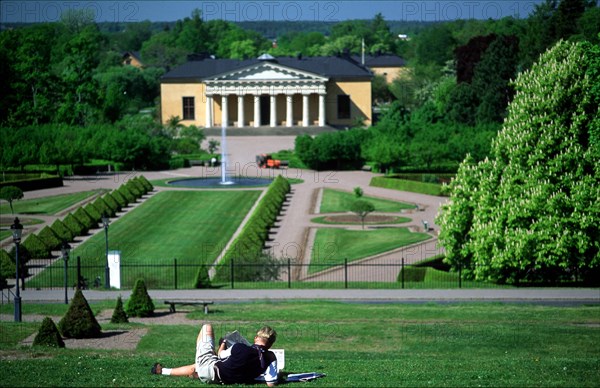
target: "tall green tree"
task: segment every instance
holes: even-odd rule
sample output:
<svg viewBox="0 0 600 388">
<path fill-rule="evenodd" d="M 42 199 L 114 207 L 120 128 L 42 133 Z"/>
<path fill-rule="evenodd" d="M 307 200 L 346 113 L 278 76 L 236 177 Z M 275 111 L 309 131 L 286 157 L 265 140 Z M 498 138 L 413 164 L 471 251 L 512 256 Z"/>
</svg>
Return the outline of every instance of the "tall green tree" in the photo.
<svg viewBox="0 0 600 388">
<path fill-rule="evenodd" d="M 501 132 L 493 143 L 492 158 L 475 165 L 467 159 L 450 187 L 452 193 L 449 203 L 442 207 L 438 220 L 441 227 L 440 241 L 447 251 L 446 259 L 452 266 L 465 268 L 467 277 L 502 282 L 572 280 L 597 276 L 600 265 L 600 206 L 600 172 L 598 168 L 600 117 L 600 73 L 597 68 L 600 58 L 600 49 L 587 43 L 571 43 L 562 41 L 545 53 L 529 71 L 520 74 L 515 82 L 516 94 Z"/>
</svg>

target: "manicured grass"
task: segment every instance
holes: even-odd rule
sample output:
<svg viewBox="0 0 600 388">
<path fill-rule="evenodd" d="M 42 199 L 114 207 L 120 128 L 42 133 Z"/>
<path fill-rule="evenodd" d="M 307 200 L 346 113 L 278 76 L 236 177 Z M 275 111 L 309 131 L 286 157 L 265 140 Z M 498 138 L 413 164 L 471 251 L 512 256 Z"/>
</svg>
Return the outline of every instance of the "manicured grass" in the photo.
<svg viewBox="0 0 600 388">
<path fill-rule="evenodd" d="M 421 386 L 474 387 L 483 386 L 518 387 L 525 386 L 588 387 L 597 386 L 600 359 L 598 319 L 600 306 L 557 307 L 490 303 L 449 304 L 371 304 L 291 301 L 284 302 L 217 304 L 210 317 L 217 337 L 236 328 L 249 339 L 260 325 L 269 324 L 278 331 L 278 339 L 274 347 L 286 349 L 286 372 L 321 372 L 328 376 L 310 383 L 311 387 L 376 387 Z M 169 367 L 192 364 L 198 327 L 194 325 L 162 325 L 128 324 L 119 327 L 124 329 L 145 326 L 148 330 L 134 351 L 86 349 L 54 350 L 20 348 L 17 342 L 35 332 L 40 323 L 14 323 L 0 322 L 1 350 L 7 357 L 2 360 L 2 386 L 145 386 L 198 387 L 199 381 L 180 377 L 154 376 L 149 373 L 150 366 L 158 361 Z M 206 316 L 198 309 L 188 315 L 192 319 L 205 320 Z"/>
<path fill-rule="evenodd" d="M 445 195 L 442 184 L 419 182 L 408 180 L 379 176 L 371 178 L 370 186 L 379 187 L 403 191 L 439 196 Z"/>
<path fill-rule="evenodd" d="M 158 193 L 109 227 L 109 249 L 121 251 L 121 265 L 129 267 L 146 264 L 157 265 L 153 270 L 145 268 L 138 272 L 134 270 L 122 271 L 123 276 L 127 273 L 128 278 L 122 278 L 121 283 L 126 287 L 131 287 L 142 272 L 149 288 L 165 287 L 164 265 L 171 265 L 174 258 L 203 264 L 212 263 L 227 243 L 260 194 L 256 191 L 166 191 Z M 83 276 L 93 279 L 104 274 L 105 250 L 105 233 L 97 233 L 70 254 L 72 258 L 81 256 L 83 266 Z M 197 271 L 186 271 L 180 275 L 179 281 L 182 288 L 191 288 Z M 46 271 L 30 281 L 31 286 L 48 284 L 51 269 Z M 62 268 L 63 263 L 57 263 L 56 268 Z M 75 279 L 74 270 L 69 277 Z M 59 272 L 54 277 L 62 277 Z"/>
<path fill-rule="evenodd" d="M 339 222 L 328 220 L 326 215 L 319 217 L 311 218 L 311 222 L 332 225 L 348 224 L 349 225 L 361 225 L 360 219 L 355 222 Z M 365 221 L 364 224 L 367 225 L 380 225 L 397 224 L 409 222 L 412 220 L 406 217 L 393 217 L 393 219 L 386 221 L 377 222 L 377 221 L 373 222 Z"/>
<path fill-rule="evenodd" d="M 350 211 L 351 205 L 358 198 L 352 193 L 338 190 L 328 189 L 324 189 L 320 207 L 320 213 L 345 212 Z M 360 199 L 369 200 L 374 206 L 376 212 L 401 212 L 402 210 L 415 208 L 415 205 L 395 201 L 366 196 L 364 196 Z"/>
<path fill-rule="evenodd" d="M 322 228 L 316 231 L 315 243 L 312 249 L 311 260 L 311 265 L 309 272 L 314 273 L 315 271 L 324 269 L 323 265 L 338 265 L 346 259 L 351 261 L 367 257 L 431 238 L 428 234 L 411 232 L 406 228 L 385 228 L 373 230 L 349 230 L 334 228 Z"/>
<path fill-rule="evenodd" d="M 104 192 L 103 190 L 94 190 L 92 191 L 81 192 L 70 194 L 65 194 L 41 198 L 17 200 L 12 202 L 15 213 L 26 214 L 36 214 L 53 215 L 78 203 L 94 195 Z M 0 214 L 10 214 L 10 207 L 8 203 L 3 200 L 0 209 Z M 27 193 L 25 193 L 25 197 L 27 197 Z"/>
</svg>

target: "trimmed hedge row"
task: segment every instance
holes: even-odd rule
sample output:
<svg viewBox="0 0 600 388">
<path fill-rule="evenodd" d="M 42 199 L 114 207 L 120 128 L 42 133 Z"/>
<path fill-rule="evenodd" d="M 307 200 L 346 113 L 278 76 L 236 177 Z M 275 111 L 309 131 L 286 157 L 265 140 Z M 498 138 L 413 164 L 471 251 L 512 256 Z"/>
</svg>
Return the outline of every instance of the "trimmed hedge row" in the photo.
<svg viewBox="0 0 600 388">
<path fill-rule="evenodd" d="M 63 220 L 57 220 L 50 226 L 46 226 L 36 234 L 29 234 L 20 247 L 19 257 L 26 261 L 32 259 L 41 259 L 51 257 L 51 251 L 60 249 L 63 241 L 70 242 L 77 236 L 86 234 L 91 229 L 98 227 L 104 212 L 112 218 L 120 210 L 154 189 L 152 185 L 143 175 L 130 179 L 117 189 L 103 196 L 67 215 Z M 14 252 L 9 255 L 14 259 Z"/>
<path fill-rule="evenodd" d="M 274 224 L 288 193 L 291 187 L 289 181 L 281 176 L 278 176 L 270 185 L 260 202 L 256 207 L 243 229 L 229 249 L 225 254 L 220 264 L 217 268 L 215 279 L 219 281 L 224 281 L 229 280 L 230 274 L 229 265 L 232 260 L 235 260 L 236 264 L 258 264 L 264 256 L 263 251 L 265 242 L 267 239 L 269 230 Z M 235 276 L 237 281 L 254 280 L 254 274 L 238 271 Z"/>
</svg>

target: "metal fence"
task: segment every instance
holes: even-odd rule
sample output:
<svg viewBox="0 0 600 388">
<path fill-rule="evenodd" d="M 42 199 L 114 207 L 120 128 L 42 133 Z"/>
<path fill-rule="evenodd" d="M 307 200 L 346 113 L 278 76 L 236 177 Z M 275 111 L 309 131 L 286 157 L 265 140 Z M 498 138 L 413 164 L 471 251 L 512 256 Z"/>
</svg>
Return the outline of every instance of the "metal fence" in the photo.
<svg viewBox="0 0 600 388">
<path fill-rule="evenodd" d="M 132 289 L 136 280 L 143 279 L 148 289 L 192 289 L 197 287 L 199 273 L 210 276 L 210 285 L 205 281 L 200 281 L 200 288 L 245 289 L 321 288 L 332 289 L 437 289 L 463 288 L 496 288 L 501 286 L 491 283 L 467 281 L 461 280 L 460 273 L 412 264 L 407 264 L 402 257 L 387 263 L 375 263 L 344 260 L 309 265 L 296 263 L 291 260 L 278 261 L 269 265 L 236 263 L 235 259 L 224 265 L 204 265 L 189 261 L 175 259 L 161 260 L 151 264 L 121 264 L 121 289 Z M 85 264 L 85 260 L 78 259 L 66 262 L 60 259 L 50 263 L 32 266 L 24 283 L 25 288 L 47 289 L 76 288 L 79 278 L 79 286 L 88 289 L 103 289 L 105 282 L 105 266 Z"/>
</svg>

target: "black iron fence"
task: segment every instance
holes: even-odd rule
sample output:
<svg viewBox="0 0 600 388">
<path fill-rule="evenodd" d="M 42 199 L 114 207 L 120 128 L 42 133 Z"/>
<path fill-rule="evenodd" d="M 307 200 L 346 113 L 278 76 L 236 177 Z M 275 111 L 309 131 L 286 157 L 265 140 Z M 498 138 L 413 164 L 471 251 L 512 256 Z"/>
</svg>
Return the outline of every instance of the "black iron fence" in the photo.
<svg viewBox="0 0 600 388">
<path fill-rule="evenodd" d="M 389 262 L 355 262 L 344 260 L 315 264 L 298 264 L 291 260 L 279 261 L 268 265 L 240 263 L 233 260 L 226 264 L 216 265 L 203 265 L 189 261 L 174 259 L 157 261 L 151 264 L 145 263 L 120 264 L 120 281 L 122 289 L 131 289 L 137 279 L 143 279 L 148 289 L 182 289 L 205 288 L 253 289 L 314 288 L 339 289 L 437 289 L 464 288 L 490 288 L 507 287 L 491 283 L 462 280 L 460 272 L 417 264 L 409 264 L 402 258 Z M 78 286 L 85 289 L 103 289 L 105 282 L 105 265 L 86 264 L 84 260 L 77 258 L 66 263 L 59 258 L 53 262 L 30 267 L 24 283 L 25 288 L 46 289 L 74 288 Z"/>
</svg>

